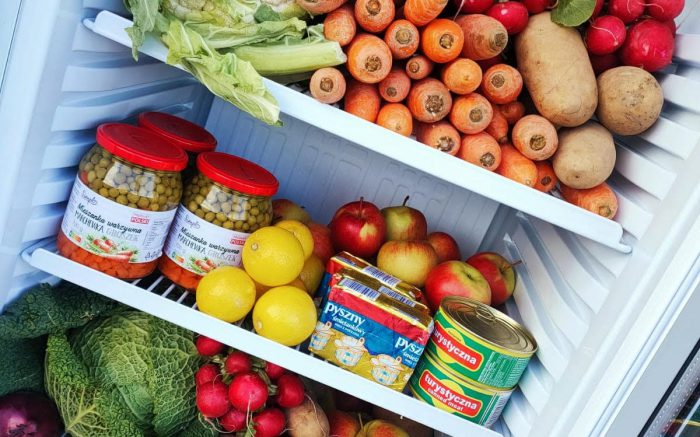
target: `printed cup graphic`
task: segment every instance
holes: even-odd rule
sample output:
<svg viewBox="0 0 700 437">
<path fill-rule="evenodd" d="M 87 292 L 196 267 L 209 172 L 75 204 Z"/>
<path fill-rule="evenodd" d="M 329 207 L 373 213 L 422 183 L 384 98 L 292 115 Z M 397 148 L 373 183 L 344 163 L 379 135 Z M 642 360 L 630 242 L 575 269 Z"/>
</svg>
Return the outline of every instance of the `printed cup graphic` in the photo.
<svg viewBox="0 0 700 437">
<path fill-rule="evenodd" d="M 323 350 L 326 346 L 332 335 L 331 322 L 327 322 L 324 324 L 319 321 L 316 326 L 315 330 L 311 338 L 310 343 L 310 348 L 318 351 Z"/>
<path fill-rule="evenodd" d="M 364 338 L 357 339 L 348 336 L 344 336 L 339 340 L 335 340 L 336 350 L 335 356 L 338 362 L 348 367 L 353 367 L 358 363 L 366 350 L 364 346 Z"/>
<path fill-rule="evenodd" d="M 384 385 L 390 385 L 395 382 L 402 369 L 401 364 L 401 357 L 394 358 L 388 355 L 380 354 L 370 360 L 373 366 L 371 372 L 374 379 L 378 382 Z"/>
</svg>

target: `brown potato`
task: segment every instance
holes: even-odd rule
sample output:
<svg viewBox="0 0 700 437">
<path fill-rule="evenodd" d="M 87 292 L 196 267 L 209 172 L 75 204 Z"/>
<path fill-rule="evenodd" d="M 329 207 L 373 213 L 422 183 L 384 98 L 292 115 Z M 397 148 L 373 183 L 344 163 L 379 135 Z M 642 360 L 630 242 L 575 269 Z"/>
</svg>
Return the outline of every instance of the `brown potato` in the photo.
<svg viewBox="0 0 700 437">
<path fill-rule="evenodd" d="M 596 109 L 598 97 L 596 79 L 585 46 L 577 29 L 560 26 L 550 20 L 550 12 L 544 12 L 530 17 L 527 27 L 516 38 L 515 45 L 518 67 L 527 88 L 540 114 L 556 125 L 571 127 L 579 126 L 589 120 Z"/>
<path fill-rule="evenodd" d="M 311 399 L 307 397 L 301 405 L 286 409 L 285 410 L 288 432 L 291 437 L 329 437 L 330 429 L 329 422 L 325 413 L 319 405 Z"/>
<path fill-rule="evenodd" d="M 575 128 L 561 129 L 559 133 L 559 147 L 552 160 L 553 168 L 556 175 L 560 182 L 570 187 L 578 189 L 587 189 L 599 185 L 607 179 L 614 169 L 616 158 L 616 150 L 612 136 L 606 128 L 593 121 Z"/>
<path fill-rule="evenodd" d="M 636 135 L 646 130 L 654 124 L 659 117 L 664 100 L 663 93 L 660 85 L 651 74 L 640 68 L 628 66 L 621 66 L 606 71 L 598 77 L 598 90 L 599 104 L 596 114 L 602 124 L 614 133 L 621 135 Z"/>
</svg>

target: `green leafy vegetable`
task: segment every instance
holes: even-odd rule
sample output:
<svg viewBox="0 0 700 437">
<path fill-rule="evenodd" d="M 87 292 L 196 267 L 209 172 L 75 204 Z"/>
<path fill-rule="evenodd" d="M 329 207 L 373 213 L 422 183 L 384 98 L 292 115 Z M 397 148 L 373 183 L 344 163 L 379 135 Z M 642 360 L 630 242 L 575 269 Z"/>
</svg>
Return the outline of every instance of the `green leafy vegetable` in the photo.
<svg viewBox="0 0 700 437">
<path fill-rule="evenodd" d="M 0 348 L 3 352 L 2 359 L 0 359 L 0 397 L 18 390 L 27 390 L 43 392 L 43 370 L 44 350 L 46 338 L 42 337 L 35 339 L 8 339 L 0 336 Z"/>
<path fill-rule="evenodd" d="M 229 27 L 218 26 L 204 23 L 196 24 L 186 24 L 186 26 L 201 35 L 208 46 L 214 49 L 230 48 L 243 45 L 263 42 L 280 40 L 285 37 L 296 37 L 300 38 L 306 28 L 306 23 L 296 18 L 292 18 L 284 21 L 268 21 L 260 23 L 243 23 Z"/>
<path fill-rule="evenodd" d="M 581 25 L 591 17 L 594 9 L 596 1 L 594 0 L 558 0 L 557 7 L 552 10 L 551 17 L 552 21 L 558 24 L 569 27 L 573 27 Z"/>
<path fill-rule="evenodd" d="M 298 5 L 295 0 L 262 0 L 254 15 L 255 20 L 259 22 L 270 21 L 282 21 L 291 18 L 303 18 L 308 17 L 308 12 Z"/>
<path fill-rule="evenodd" d="M 153 30 L 155 26 L 159 13 L 159 0 L 125 0 L 127 8 L 132 12 L 134 25 L 126 30 L 132 41 L 132 54 L 134 59 L 138 59 L 138 49 L 143 43 L 145 38 L 145 34 Z"/>
</svg>

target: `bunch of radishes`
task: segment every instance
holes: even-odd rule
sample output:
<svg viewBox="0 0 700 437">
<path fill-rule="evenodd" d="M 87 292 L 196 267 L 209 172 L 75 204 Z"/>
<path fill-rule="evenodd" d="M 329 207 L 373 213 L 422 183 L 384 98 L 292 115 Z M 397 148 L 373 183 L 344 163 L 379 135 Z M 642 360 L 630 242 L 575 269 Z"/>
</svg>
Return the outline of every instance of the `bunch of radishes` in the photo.
<svg viewBox="0 0 700 437">
<path fill-rule="evenodd" d="M 498 20 L 506 29 L 509 35 L 514 35 L 520 33 L 526 26 L 530 15 L 541 13 L 550 6 L 550 0 L 528 0 L 514 1 L 510 0 L 506 1 L 482 0 L 453 0 L 454 5 L 457 7 L 458 13 L 465 14 L 486 14 Z"/>
<path fill-rule="evenodd" d="M 241 432 L 240 436 L 273 437 L 281 435 L 286 427 L 286 418 L 282 409 L 293 408 L 303 403 L 306 396 L 303 383 L 298 376 L 275 364 L 264 361 L 240 351 L 234 350 L 213 339 L 200 335 L 196 341 L 197 351 L 208 360 L 195 374 L 196 390 L 196 404 L 199 412 L 219 429 L 229 432 Z"/>
<path fill-rule="evenodd" d="M 620 65 L 640 67 L 650 72 L 658 71 L 671 63 L 674 47 L 674 40 L 676 29 L 674 20 L 681 12 L 684 6 L 684 0 L 608 0 L 605 6 L 603 0 L 597 0 L 593 14 L 585 31 L 585 42 L 596 74 Z"/>
</svg>

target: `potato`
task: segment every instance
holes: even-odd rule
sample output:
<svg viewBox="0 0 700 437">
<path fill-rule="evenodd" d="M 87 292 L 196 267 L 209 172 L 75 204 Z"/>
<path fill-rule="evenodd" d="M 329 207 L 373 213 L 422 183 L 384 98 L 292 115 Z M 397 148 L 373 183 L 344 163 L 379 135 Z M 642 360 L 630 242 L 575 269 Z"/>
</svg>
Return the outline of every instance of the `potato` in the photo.
<svg viewBox="0 0 700 437">
<path fill-rule="evenodd" d="M 598 78 L 598 88 L 599 104 L 596 114 L 602 124 L 614 133 L 621 135 L 637 135 L 652 126 L 659 117 L 664 99 L 662 90 L 659 84 L 651 74 L 640 68 L 628 66 L 622 66 L 605 71 Z"/>
<path fill-rule="evenodd" d="M 571 127 L 578 126 L 589 120 L 596 109 L 598 97 L 596 79 L 585 46 L 577 29 L 560 26 L 550 20 L 550 12 L 544 12 L 530 17 L 527 27 L 516 38 L 515 45 L 518 67 L 527 88 L 540 114 L 556 125 Z"/>
<path fill-rule="evenodd" d="M 612 136 L 606 128 L 593 121 L 578 127 L 561 129 L 559 133 L 559 147 L 552 160 L 554 172 L 561 183 L 576 189 L 588 189 L 600 184 L 606 180 L 613 171 L 616 160 L 616 150 Z"/>
<path fill-rule="evenodd" d="M 307 397 L 303 403 L 296 407 L 289 408 L 285 410 L 288 432 L 291 437 L 329 437 L 330 431 L 329 421 L 325 413 L 317 403 Z"/>
</svg>

